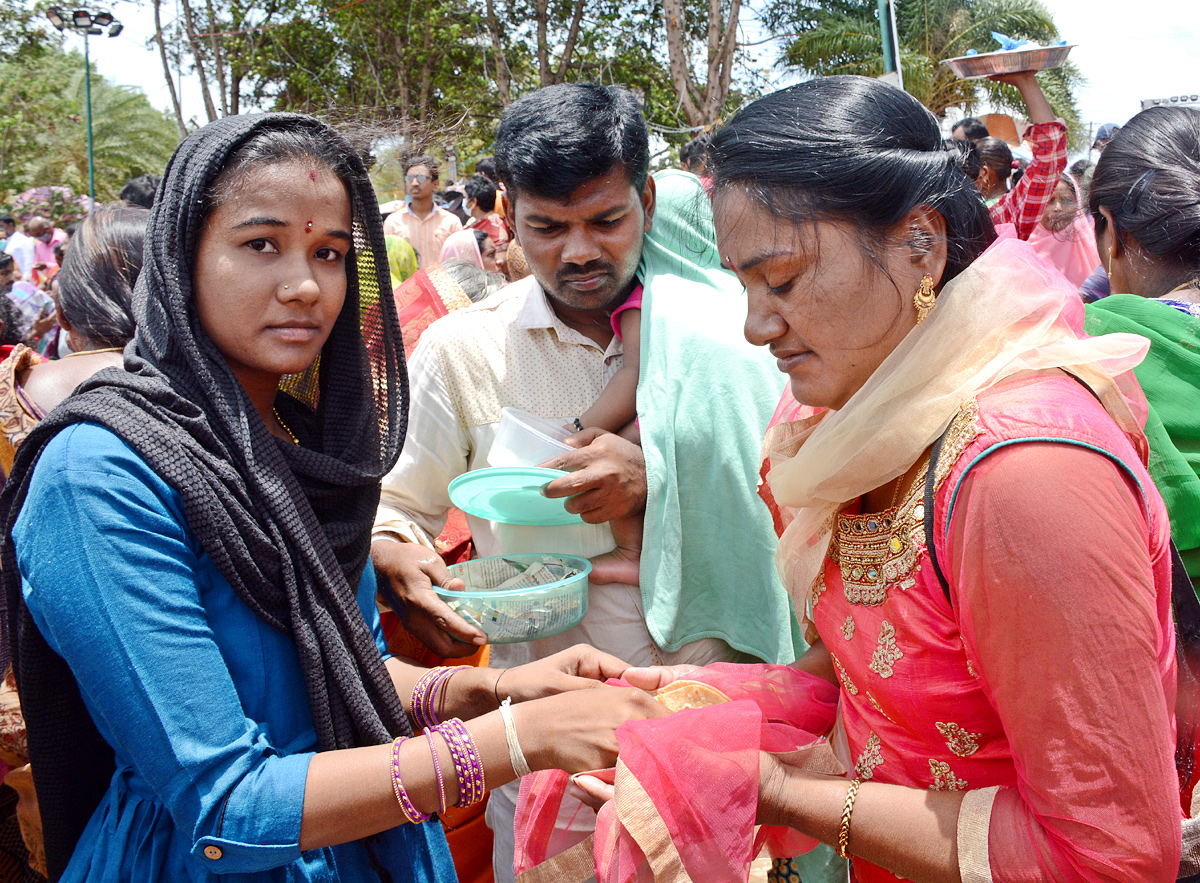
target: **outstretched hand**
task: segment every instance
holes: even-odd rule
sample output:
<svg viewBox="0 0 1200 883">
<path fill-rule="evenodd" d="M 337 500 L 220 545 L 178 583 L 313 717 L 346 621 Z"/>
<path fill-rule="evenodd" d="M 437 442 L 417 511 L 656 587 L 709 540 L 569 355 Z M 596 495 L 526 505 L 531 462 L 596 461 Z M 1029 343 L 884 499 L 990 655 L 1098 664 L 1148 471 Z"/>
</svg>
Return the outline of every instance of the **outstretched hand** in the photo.
<svg viewBox="0 0 1200 883">
<path fill-rule="evenodd" d="M 675 681 L 685 677 L 691 672 L 696 670 L 699 666 L 688 664 L 681 664 L 672 666 L 634 667 L 627 668 L 622 677 L 631 685 L 650 692 L 662 689 Z"/>
<path fill-rule="evenodd" d="M 590 428 L 569 437 L 565 443 L 577 449 L 542 463 L 544 467 L 566 471 L 571 473 L 546 484 L 542 493 L 549 498 L 569 497 L 565 504 L 567 511 L 581 515 L 585 522 L 593 524 L 603 523 L 641 511 L 645 508 L 647 495 L 646 468 L 641 447 L 617 435 L 595 428 Z"/>
<path fill-rule="evenodd" d="M 511 697 L 514 702 L 522 702 L 568 692 L 595 688 L 603 685 L 607 680 L 620 678 L 630 667 L 620 659 L 585 644 L 580 644 L 539 660 L 501 672 L 495 690 L 499 698 Z"/>
<path fill-rule="evenodd" d="M 455 658 L 472 655 L 486 640 L 486 635 L 453 612 L 432 589 L 434 585 L 461 591 L 465 583 L 452 577 L 442 559 L 432 550 L 414 543 L 403 543 L 384 538 L 376 540 L 372 546 L 372 557 L 383 596 L 401 619 L 406 629 L 438 656 Z"/>
<path fill-rule="evenodd" d="M 601 685 L 593 689 L 568 692 L 512 707 L 520 742 L 533 769 L 557 768 L 570 772 L 602 770 L 615 765 L 618 751 L 617 728 L 628 721 L 666 716 L 669 710 L 642 690 Z M 501 692 L 506 692 L 506 684 L 501 681 Z"/>
</svg>

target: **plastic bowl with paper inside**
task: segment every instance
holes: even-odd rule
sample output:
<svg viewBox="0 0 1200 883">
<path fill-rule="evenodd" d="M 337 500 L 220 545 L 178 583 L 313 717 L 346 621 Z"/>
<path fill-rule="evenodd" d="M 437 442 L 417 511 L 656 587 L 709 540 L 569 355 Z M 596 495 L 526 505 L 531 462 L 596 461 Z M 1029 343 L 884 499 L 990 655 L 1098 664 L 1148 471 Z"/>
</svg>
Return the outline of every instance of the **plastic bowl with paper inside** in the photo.
<svg viewBox="0 0 1200 883">
<path fill-rule="evenodd" d="M 482 630 L 493 644 L 519 643 L 560 634 L 581 622 L 587 613 L 588 586 L 591 564 L 587 559 L 574 556 L 547 554 L 517 554 L 470 560 L 450 567 L 450 573 L 466 582 L 466 590 L 456 592 L 435 586 L 436 593 L 454 612 Z"/>
</svg>

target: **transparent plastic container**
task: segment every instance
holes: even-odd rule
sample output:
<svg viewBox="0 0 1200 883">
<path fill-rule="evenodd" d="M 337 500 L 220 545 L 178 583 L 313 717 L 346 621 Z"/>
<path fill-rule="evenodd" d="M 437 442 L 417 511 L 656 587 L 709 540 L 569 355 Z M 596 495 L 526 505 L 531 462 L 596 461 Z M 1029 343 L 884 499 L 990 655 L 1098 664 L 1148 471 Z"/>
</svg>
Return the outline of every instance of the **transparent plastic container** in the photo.
<svg viewBox="0 0 1200 883">
<path fill-rule="evenodd" d="M 473 560 L 450 566 L 450 573 L 467 583 L 467 591 L 456 592 L 434 586 L 436 592 L 454 612 L 482 630 L 492 644 L 519 643 L 557 635 L 579 624 L 586 615 L 591 564 L 587 559 L 574 556 L 542 553 L 523 553 Z M 534 564 L 556 566 L 560 564 L 576 572 L 571 576 L 541 585 L 504 589 L 495 588 L 508 579 L 517 577 Z"/>
<path fill-rule="evenodd" d="M 501 417 L 492 446 L 487 455 L 488 464 L 495 467 L 516 466 L 537 466 L 573 449 L 562 441 L 572 433 L 562 427 L 562 421 L 542 418 L 519 409 L 502 408 Z"/>
</svg>

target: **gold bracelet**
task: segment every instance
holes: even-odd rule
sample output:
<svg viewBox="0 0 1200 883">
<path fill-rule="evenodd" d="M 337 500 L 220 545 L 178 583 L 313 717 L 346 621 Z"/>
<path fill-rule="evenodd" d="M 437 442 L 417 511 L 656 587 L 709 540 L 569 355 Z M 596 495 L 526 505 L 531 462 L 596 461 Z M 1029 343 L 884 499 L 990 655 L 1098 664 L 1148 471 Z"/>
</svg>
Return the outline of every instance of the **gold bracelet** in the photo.
<svg viewBox="0 0 1200 883">
<path fill-rule="evenodd" d="M 858 791 L 864 780 L 860 777 L 856 777 L 851 783 L 848 790 L 842 814 L 837 849 L 838 855 L 844 859 L 849 859 L 848 850 L 851 816 Z"/>
</svg>

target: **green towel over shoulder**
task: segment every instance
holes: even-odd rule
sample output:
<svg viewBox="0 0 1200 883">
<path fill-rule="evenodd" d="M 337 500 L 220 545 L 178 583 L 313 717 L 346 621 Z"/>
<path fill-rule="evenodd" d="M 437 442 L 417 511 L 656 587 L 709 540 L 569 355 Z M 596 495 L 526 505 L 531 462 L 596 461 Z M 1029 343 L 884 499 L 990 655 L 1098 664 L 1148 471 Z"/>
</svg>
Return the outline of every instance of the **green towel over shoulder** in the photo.
<svg viewBox="0 0 1200 883">
<path fill-rule="evenodd" d="M 697 177 L 677 170 L 656 174 L 657 200 L 652 229 L 646 237 L 639 274 L 644 285 L 638 411 L 648 479 L 648 496 L 641 567 L 641 587 L 647 625 L 656 643 L 670 652 L 698 638 L 716 637 L 742 652 L 772 663 L 788 663 L 803 648 L 792 607 L 773 564 L 776 540 L 767 508 L 757 495 L 761 442 L 786 380 L 765 348 L 753 347 L 742 336 L 747 307 L 744 291 L 733 274 L 720 268 L 710 202 Z"/>
</svg>

